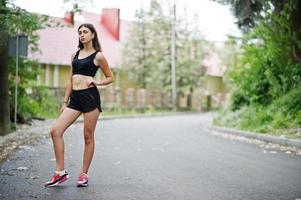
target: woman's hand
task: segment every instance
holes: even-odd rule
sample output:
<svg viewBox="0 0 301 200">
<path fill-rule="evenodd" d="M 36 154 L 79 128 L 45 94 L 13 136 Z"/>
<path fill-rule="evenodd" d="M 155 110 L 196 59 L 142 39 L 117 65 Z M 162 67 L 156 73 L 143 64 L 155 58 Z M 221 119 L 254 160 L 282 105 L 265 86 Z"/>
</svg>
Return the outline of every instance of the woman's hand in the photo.
<svg viewBox="0 0 301 200">
<path fill-rule="evenodd" d="M 93 78 L 92 77 L 88 79 L 87 82 L 87 86 L 90 87 L 92 85 L 97 86 L 98 82 Z"/>
<path fill-rule="evenodd" d="M 63 103 L 63 105 L 61 107 L 60 112 L 62 113 L 67 106 L 67 103 Z"/>
</svg>

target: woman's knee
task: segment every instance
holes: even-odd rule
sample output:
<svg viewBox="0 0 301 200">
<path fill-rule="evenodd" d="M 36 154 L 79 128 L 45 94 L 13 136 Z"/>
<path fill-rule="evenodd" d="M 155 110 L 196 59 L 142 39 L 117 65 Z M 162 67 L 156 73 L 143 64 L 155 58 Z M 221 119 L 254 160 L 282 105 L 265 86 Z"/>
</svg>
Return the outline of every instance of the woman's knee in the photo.
<svg viewBox="0 0 301 200">
<path fill-rule="evenodd" d="M 62 131 L 59 130 L 61 129 L 57 128 L 59 127 L 53 126 L 50 131 L 50 134 L 52 138 L 62 137 Z"/>
<path fill-rule="evenodd" d="M 94 131 L 90 130 L 85 130 L 84 136 L 85 144 L 89 144 L 94 143 Z"/>
</svg>

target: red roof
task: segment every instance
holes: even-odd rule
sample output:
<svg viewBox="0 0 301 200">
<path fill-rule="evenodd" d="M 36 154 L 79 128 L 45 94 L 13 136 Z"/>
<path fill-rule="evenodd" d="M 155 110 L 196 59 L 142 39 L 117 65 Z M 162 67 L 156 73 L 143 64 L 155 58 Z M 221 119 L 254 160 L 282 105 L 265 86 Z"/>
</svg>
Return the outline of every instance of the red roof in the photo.
<svg viewBox="0 0 301 200">
<path fill-rule="evenodd" d="M 97 31 L 98 37 L 104 54 L 111 68 L 117 67 L 121 62 L 121 51 L 123 47 L 125 38 L 127 31 L 129 22 L 122 20 L 120 22 L 120 39 L 118 42 L 111 34 L 101 23 L 101 15 L 87 12 L 83 11 L 80 15 L 76 14 L 74 26 L 65 26 L 61 28 L 46 28 L 38 31 L 39 38 L 38 44 L 40 51 L 34 53 L 30 51 L 28 57 L 32 59 L 37 59 L 40 63 L 51 64 L 65 65 L 69 65 L 71 61 L 71 55 L 76 52 L 78 43 L 78 38 L 77 29 L 81 23 L 90 23 L 94 25 Z M 53 17 L 49 17 L 49 20 L 56 22 L 60 22 L 66 25 L 66 22 L 61 18 Z"/>
</svg>

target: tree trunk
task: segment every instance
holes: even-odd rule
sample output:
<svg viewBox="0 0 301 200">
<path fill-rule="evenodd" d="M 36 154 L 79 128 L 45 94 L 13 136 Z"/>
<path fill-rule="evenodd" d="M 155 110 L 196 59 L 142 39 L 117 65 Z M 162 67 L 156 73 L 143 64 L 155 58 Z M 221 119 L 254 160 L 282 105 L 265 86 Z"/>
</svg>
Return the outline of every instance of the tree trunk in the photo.
<svg viewBox="0 0 301 200">
<path fill-rule="evenodd" d="M 8 56 L 8 34 L 4 31 L 6 30 L 1 28 L 0 33 L 0 77 L 0 106 L 0 135 L 4 135 L 10 132 L 10 119 L 9 98 L 9 91 L 8 72 L 8 65 L 7 67 L 8 61 L 7 62 Z"/>
<path fill-rule="evenodd" d="M 296 4 L 296 7 L 292 10 L 290 14 L 291 30 L 292 35 L 291 48 L 291 58 L 293 63 L 300 63 L 301 61 L 301 48 L 299 44 L 297 43 L 301 41 L 301 11 L 300 9 L 301 5 L 299 2 L 298 7 Z"/>
</svg>

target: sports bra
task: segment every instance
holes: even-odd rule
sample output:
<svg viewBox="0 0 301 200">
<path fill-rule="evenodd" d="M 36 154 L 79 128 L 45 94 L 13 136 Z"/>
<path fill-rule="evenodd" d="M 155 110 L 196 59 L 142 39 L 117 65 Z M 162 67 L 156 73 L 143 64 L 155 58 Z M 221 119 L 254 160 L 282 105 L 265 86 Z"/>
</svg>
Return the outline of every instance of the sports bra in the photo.
<svg viewBox="0 0 301 200">
<path fill-rule="evenodd" d="M 93 61 L 98 51 L 97 51 L 86 57 L 82 59 L 78 59 L 79 51 L 80 51 L 79 49 L 76 53 L 72 62 L 72 74 L 78 74 L 83 75 L 90 76 L 94 77 L 98 69 L 98 66 L 95 65 Z"/>
</svg>

